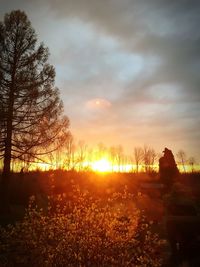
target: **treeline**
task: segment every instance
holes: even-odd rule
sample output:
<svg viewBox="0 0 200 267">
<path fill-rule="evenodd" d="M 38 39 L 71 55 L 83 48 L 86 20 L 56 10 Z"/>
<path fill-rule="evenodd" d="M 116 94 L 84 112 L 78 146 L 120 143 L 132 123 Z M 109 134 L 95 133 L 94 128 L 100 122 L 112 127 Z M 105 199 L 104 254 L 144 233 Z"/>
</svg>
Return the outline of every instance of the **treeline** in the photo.
<svg viewBox="0 0 200 267">
<path fill-rule="evenodd" d="M 78 141 L 74 140 L 73 135 L 68 131 L 66 135 L 62 137 L 62 141 L 59 146 L 57 142 L 51 144 L 52 151 L 50 151 L 41 156 L 40 160 L 31 159 L 28 154 L 24 155 L 21 159 L 12 159 L 11 166 L 11 170 L 18 172 L 22 170 L 24 171 L 39 170 L 54 170 L 58 169 L 65 170 L 88 171 L 93 170 L 93 163 L 104 159 L 108 161 L 111 166 L 110 171 L 115 172 L 143 172 L 150 173 L 158 171 L 158 163 L 159 159 L 162 155 L 162 153 L 158 153 L 153 147 L 146 145 L 133 147 L 131 155 L 127 155 L 122 145 L 110 146 L 109 147 L 102 143 L 100 143 L 93 147 L 90 147 L 84 140 Z M 177 163 L 178 167 L 181 172 L 194 172 L 199 170 L 195 166 L 199 164 L 194 157 L 188 157 L 184 150 L 180 150 L 174 155 Z M 3 161 L 1 161 L 1 170 L 3 165 Z"/>
</svg>

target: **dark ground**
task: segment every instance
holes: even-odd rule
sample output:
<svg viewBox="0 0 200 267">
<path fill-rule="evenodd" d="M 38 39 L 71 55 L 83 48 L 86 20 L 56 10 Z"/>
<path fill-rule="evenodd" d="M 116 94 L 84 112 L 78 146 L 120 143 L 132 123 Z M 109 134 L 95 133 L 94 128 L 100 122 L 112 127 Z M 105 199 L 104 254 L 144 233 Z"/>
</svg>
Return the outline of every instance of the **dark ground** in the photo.
<svg viewBox="0 0 200 267">
<path fill-rule="evenodd" d="M 66 193 L 72 191 L 72 185 L 77 184 L 82 188 L 94 193 L 102 198 L 115 192 L 119 192 L 124 190 L 125 184 L 128 191 L 134 194 L 138 208 L 144 210 L 149 221 L 153 221 L 153 231 L 157 232 L 165 240 L 163 248 L 163 254 L 166 259 L 166 266 L 200 266 L 200 260 L 199 256 L 200 246 L 200 222 L 199 218 L 200 212 L 200 173 L 180 174 L 177 178 L 170 192 L 164 194 L 163 186 L 159 180 L 157 174 L 148 175 L 144 173 L 137 174 L 127 173 L 99 174 L 90 172 L 84 173 L 60 171 L 49 171 L 47 172 L 33 172 L 21 174 L 17 173 L 13 174 L 10 186 L 10 192 L 11 214 L 6 217 L 0 217 L 0 221 L 1 225 L 15 222 L 23 217 L 31 195 L 35 195 L 38 203 L 43 208 L 46 204 L 48 195 Z"/>
</svg>

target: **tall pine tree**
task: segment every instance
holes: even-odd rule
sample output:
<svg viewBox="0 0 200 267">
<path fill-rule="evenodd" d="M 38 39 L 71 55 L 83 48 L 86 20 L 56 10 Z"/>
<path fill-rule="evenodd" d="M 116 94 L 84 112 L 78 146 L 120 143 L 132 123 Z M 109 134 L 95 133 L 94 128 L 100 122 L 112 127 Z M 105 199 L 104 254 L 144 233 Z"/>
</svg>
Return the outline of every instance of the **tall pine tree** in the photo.
<svg viewBox="0 0 200 267">
<path fill-rule="evenodd" d="M 63 106 L 59 96 L 59 90 L 54 86 L 55 72 L 54 67 L 48 63 L 48 58 L 49 54 L 48 50 L 43 44 L 37 45 L 37 36 L 28 19 L 25 13 L 19 10 L 17 10 L 5 15 L 3 22 L 0 22 L 0 155 L 3 159 L 3 170 L 1 182 L 1 195 L 2 201 L 7 202 L 8 188 L 11 170 L 11 163 L 12 159 L 21 160 L 27 155 L 39 159 L 43 154 L 48 152 L 48 145 L 58 139 L 68 126 L 69 122 L 67 118 L 62 117 Z"/>
</svg>

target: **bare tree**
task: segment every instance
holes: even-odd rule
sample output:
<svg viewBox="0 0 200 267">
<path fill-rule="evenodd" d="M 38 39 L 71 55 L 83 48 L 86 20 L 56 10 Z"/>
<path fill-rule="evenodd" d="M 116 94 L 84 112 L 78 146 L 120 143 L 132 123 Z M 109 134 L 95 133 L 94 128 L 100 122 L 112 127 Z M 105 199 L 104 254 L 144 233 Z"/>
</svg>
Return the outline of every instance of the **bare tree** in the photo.
<svg viewBox="0 0 200 267">
<path fill-rule="evenodd" d="M 79 171 L 83 170 L 84 168 L 84 160 L 86 159 L 87 145 L 86 146 L 85 141 L 81 140 L 78 142 L 77 151 L 77 162 L 79 167 Z"/>
<path fill-rule="evenodd" d="M 116 148 L 113 146 L 112 145 L 109 149 L 109 158 L 111 162 L 112 166 L 112 171 L 114 171 L 115 162 L 116 158 Z"/>
<path fill-rule="evenodd" d="M 116 151 L 115 157 L 116 155 L 116 161 L 118 168 L 119 173 L 121 170 L 122 172 L 122 167 L 124 155 L 123 152 L 123 147 L 120 145 L 119 144 L 116 148 L 116 149 L 115 153 Z"/>
<path fill-rule="evenodd" d="M 116 146 L 113 146 L 108 149 L 109 157 L 110 160 L 112 165 L 112 171 L 116 171 L 116 167 L 115 169 L 116 166 L 119 172 L 120 172 L 122 168 L 120 167 L 122 167 L 123 155 L 123 147 L 120 145 Z"/>
<path fill-rule="evenodd" d="M 142 162 L 143 158 L 143 149 L 140 147 L 135 147 L 134 150 L 134 156 L 136 168 L 136 171 L 138 174 L 139 170 L 139 166 Z"/>
<path fill-rule="evenodd" d="M 97 147 L 98 151 L 97 149 L 97 158 L 100 159 L 104 157 L 106 153 L 106 148 L 104 144 L 103 143 L 99 143 Z"/>
<path fill-rule="evenodd" d="M 50 167 L 54 169 L 62 169 L 64 166 L 64 156 L 66 144 L 68 143 L 68 139 L 70 139 L 71 134 L 68 130 L 67 126 L 64 129 L 64 127 L 56 139 L 56 140 L 46 147 L 47 152 L 50 151 L 45 158 L 45 163 L 49 164 L 49 168 Z M 66 117 L 66 121 L 61 123 L 66 123 L 66 125 L 68 125 L 69 122 Z M 58 123 L 60 123 L 59 121 Z M 48 157 L 48 161 L 47 159 Z"/>
<path fill-rule="evenodd" d="M 156 157 L 156 153 L 154 149 L 145 145 L 143 149 L 143 160 L 145 168 L 146 173 L 147 172 L 151 172 L 153 170 L 153 166 L 155 162 Z"/>
<path fill-rule="evenodd" d="M 188 160 L 188 162 L 191 167 L 191 171 L 194 172 L 194 165 L 196 162 L 195 158 L 194 157 L 190 157 Z"/>
<path fill-rule="evenodd" d="M 75 154 L 75 147 L 74 140 L 72 134 L 70 134 L 68 139 L 65 145 L 65 152 L 64 159 L 65 157 L 64 164 L 64 168 L 65 166 L 67 170 L 72 170 L 74 169 L 76 165 Z"/>
<path fill-rule="evenodd" d="M 186 162 L 186 154 L 184 150 L 179 150 L 177 154 L 177 157 L 179 162 L 182 166 L 183 167 L 183 171 L 186 172 L 185 164 Z"/>
<path fill-rule="evenodd" d="M 40 161 L 43 155 L 48 152 L 48 145 L 55 141 L 60 136 L 62 129 L 68 127 L 68 120 L 61 118 L 63 107 L 59 97 L 59 93 L 58 89 L 54 87 L 55 72 L 54 67 L 48 64 L 49 51 L 43 44 L 37 45 L 37 39 L 36 34 L 24 12 L 17 10 L 5 15 L 3 22 L 0 22 L 0 108 L 1 112 L 0 122 L 1 126 L 0 143 L 0 156 L 3 157 L 3 171 L 1 183 L 1 196 L 4 203 L 7 198 L 9 180 L 11 168 L 11 159 L 24 160 L 25 155 L 29 155 L 38 161 Z"/>
</svg>

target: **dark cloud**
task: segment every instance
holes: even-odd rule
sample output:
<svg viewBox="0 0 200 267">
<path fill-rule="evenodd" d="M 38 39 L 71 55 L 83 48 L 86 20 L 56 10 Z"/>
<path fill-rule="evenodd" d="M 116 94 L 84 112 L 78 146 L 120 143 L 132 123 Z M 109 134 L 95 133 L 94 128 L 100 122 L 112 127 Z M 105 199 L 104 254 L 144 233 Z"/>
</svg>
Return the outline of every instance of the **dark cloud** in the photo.
<svg viewBox="0 0 200 267">
<path fill-rule="evenodd" d="M 199 73 L 200 53 L 200 34 L 199 30 L 200 20 L 200 1 L 186 1 L 182 0 L 176 1 L 158 1 L 154 0 L 146 1 L 132 1 L 128 0 L 122 1 L 105 1 L 107 0 L 97 1 L 86 0 L 70 1 L 59 0 L 57 1 L 48 1 L 53 11 L 58 17 L 63 16 L 79 17 L 94 25 L 97 29 L 115 37 L 127 49 L 134 53 L 138 53 L 145 57 L 151 56 L 159 59 L 160 63 L 149 81 L 145 79 L 145 72 L 142 73 L 143 79 L 147 85 L 152 83 L 179 83 L 183 88 L 183 94 L 190 89 L 190 95 L 195 95 L 195 99 L 199 97 Z"/>
</svg>

